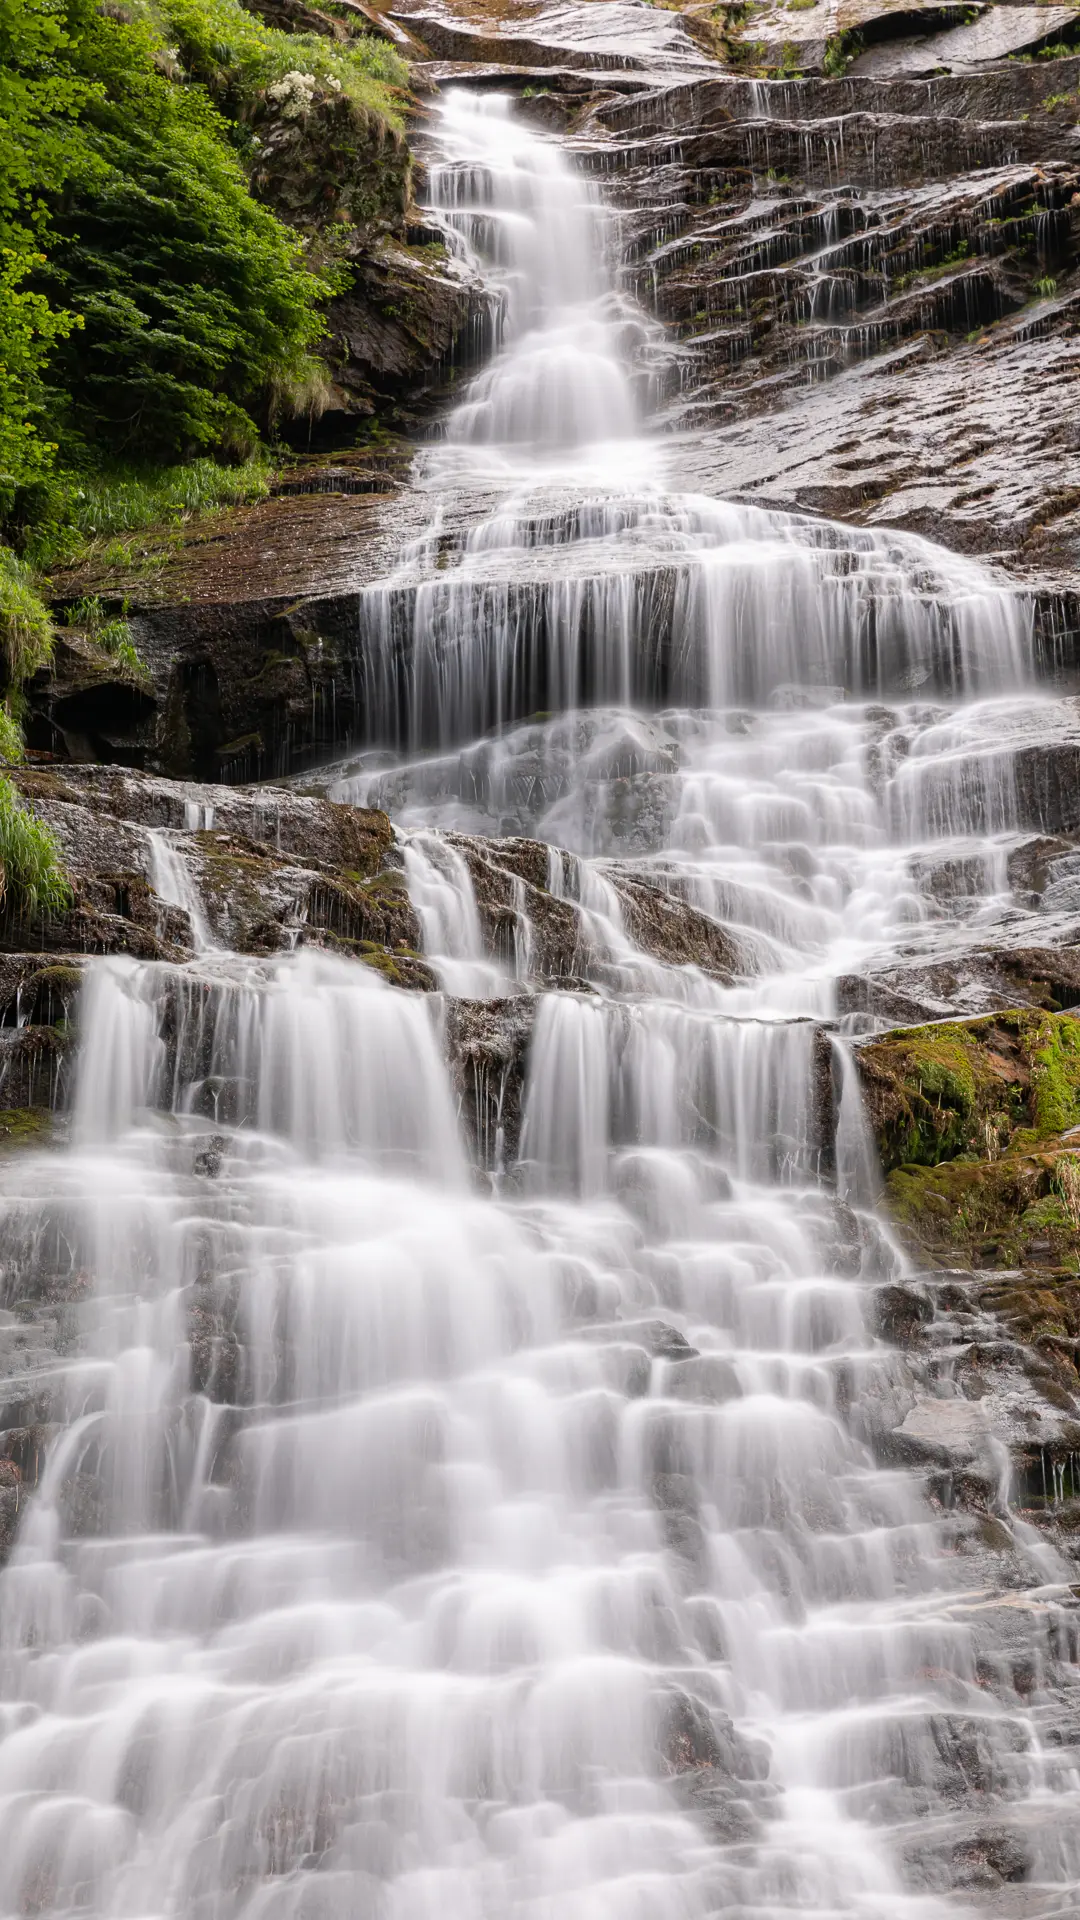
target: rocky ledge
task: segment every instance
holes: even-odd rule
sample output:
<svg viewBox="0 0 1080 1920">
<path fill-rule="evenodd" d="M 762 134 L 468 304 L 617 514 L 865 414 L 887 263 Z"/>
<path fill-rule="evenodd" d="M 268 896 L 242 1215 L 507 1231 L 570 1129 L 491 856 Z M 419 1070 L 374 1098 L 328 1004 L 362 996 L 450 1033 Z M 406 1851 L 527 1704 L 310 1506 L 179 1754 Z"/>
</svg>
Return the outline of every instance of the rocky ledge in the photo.
<svg viewBox="0 0 1080 1920">
<path fill-rule="evenodd" d="M 82 971 L 91 956 L 117 953 L 179 965 L 220 949 L 264 960 L 310 944 L 360 960 L 395 986 L 432 992 L 438 986 L 403 873 L 403 854 L 386 813 L 338 804 L 319 795 L 279 788 L 217 786 L 155 778 L 119 767 L 62 767 L 13 769 L 11 776 L 27 804 L 54 832 L 71 876 L 70 909 L 45 923 L 5 913 L 0 931 L 0 1146 L 37 1137 L 67 1104 Z M 485 951 L 505 971 L 506 995 L 480 1000 L 456 997 L 447 1002 L 446 1041 L 466 1125 L 486 1164 L 495 1162 L 496 1113 L 503 1159 L 516 1152 L 521 1092 L 538 988 L 588 992 L 590 978 L 602 975 L 609 955 L 590 915 L 551 889 L 550 849 L 534 840 L 449 835 L 443 843 L 467 865 Z M 747 964 L 730 932 L 661 884 L 613 863 L 608 870 L 628 929 L 641 952 L 664 967 L 691 967 L 725 984 Z"/>
</svg>

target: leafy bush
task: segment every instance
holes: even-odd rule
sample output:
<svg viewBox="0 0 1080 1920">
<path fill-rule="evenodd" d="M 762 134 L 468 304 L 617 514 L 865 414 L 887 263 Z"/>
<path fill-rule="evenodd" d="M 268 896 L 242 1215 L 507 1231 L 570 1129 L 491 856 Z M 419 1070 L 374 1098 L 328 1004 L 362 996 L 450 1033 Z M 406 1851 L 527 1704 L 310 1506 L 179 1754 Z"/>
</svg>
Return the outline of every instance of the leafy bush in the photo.
<svg viewBox="0 0 1080 1920">
<path fill-rule="evenodd" d="M 52 309 L 46 299 L 23 284 L 45 261 L 39 252 L 0 248 L 0 513 L 12 504 L 19 490 L 40 482 L 50 468 L 57 447 L 40 433 L 38 422 L 44 406 L 44 375 L 51 348 L 77 325 L 74 315 Z"/>
<path fill-rule="evenodd" d="M 95 0 L 0 0 L 0 525 L 60 518 L 64 501 L 46 487 L 57 443 L 63 468 L 91 473 L 104 460 L 174 465 L 203 454 L 250 455 L 276 409 L 307 408 L 325 377 L 311 350 L 324 327 L 320 311 L 335 282 L 311 267 L 300 237 L 252 195 L 245 164 L 258 160 L 253 119 L 290 110 L 269 96 L 298 78 L 387 130 L 399 124 L 404 67 L 393 50 L 367 35 L 341 42 L 267 28 L 234 0 L 133 0 L 100 11 Z"/>
<path fill-rule="evenodd" d="M 56 839 L 50 829 L 27 811 L 10 779 L 0 776 L 0 899 L 23 919 L 62 912 L 70 903 L 72 894 Z"/>
<path fill-rule="evenodd" d="M 56 235 L 45 282 L 83 321 L 77 350 L 61 341 L 52 363 L 66 390 L 57 415 L 89 443 L 169 461 L 212 446 L 250 453 L 259 436 L 251 413 L 272 379 L 306 376 L 309 349 L 323 328 L 316 306 L 329 289 L 305 268 L 301 241 L 253 198 L 220 116 L 200 89 L 175 86 L 154 64 L 161 38 L 146 23 L 125 23 L 96 13 L 89 0 L 66 0 L 82 16 L 72 55 L 103 90 L 86 108 L 86 133 L 93 160 L 87 178 L 72 183 L 52 219 Z"/>
</svg>

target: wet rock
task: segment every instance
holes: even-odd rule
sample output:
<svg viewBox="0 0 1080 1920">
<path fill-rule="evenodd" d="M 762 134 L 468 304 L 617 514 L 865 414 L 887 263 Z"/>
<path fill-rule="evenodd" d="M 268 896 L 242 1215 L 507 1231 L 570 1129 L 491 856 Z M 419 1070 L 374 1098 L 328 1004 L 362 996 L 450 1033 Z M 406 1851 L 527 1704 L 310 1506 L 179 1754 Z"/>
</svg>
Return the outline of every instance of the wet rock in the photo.
<svg viewBox="0 0 1080 1920">
<path fill-rule="evenodd" d="M 323 350 L 334 382 L 329 405 L 320 423 L 320 436 L 326 444 L 354 418 L 386 413 L 388 400 L 399 432 L 419 424 L 441 394 L 458 343 L 481 331 L 484 315 L 482 291 L 461 263 L 447 254 L 440 236 L 433 233 L 421 244 L 408 246 L 401 237 L 387 236 L 353 263 L 351 288 L 331 303 L 328 314 L 329 339 Z"/>
<path fill-rule="evenodd" d="M 17 1144 L 41 1144 L 44 1127 L 39 1115 L 66 1104 L 72 1072 L 72 1044 L 69 1034 L 51 1027 L 29 1026 L 18 1030 L 0 1030 L 0 1139 L 8 1148 Z"/>
<path fill-rule="evenodd" d="M 1033 1865 L 1033 1850 L 1030 1836 L 1018 1825 L 980 1823 L 963 1827 L 958 1833 L 954 1826 L 941 1833 L 931 1824 L 930 1830 L 908 1839 L 903 1848 L 903 1864 L 908 1881 L 930 1892 L 945 1893 L 958 1889 L 987 1890 L 1027 1880 Z"/>
<path fill-rule="evenodd" d="M 612 1326 L 583 1328 L 579 1337 L 591 1339 L 605 1339 L 613 1336 L 639 1344 L 652 1358 L 678 1361 L 691 1359 L 696 1356 L 697 1351 L 677 1328 L 661 1320 L 615 1322 Z"/>
<path fill-rule="evenodd" d="M 643 950 L 668 965 L 692 965 L 728 984 L 736 971 L 748 970 L 736 937 L 720 923 L 659 886 L 614 870 L 611 875 L 623 905 L 627 931 Z"/>
<path fill-rule="evenodd" d="M 520 1139 L 521 1109 L 530 1040 L 536 1012 L 535 999 L 523 996 L 486 1001 L 448 1000 L 446 1008 L 446 1046 L 455 1092 L 466 1133 L 481 1165 L 499 1174 L 516 1162 Z"/>
<path fill-rule="evenodd" d="M 874 1331 L 892 1345 L 904 1348 L 917 1346 L 923 1343 L 925 1329 L 933 1317 L 932 1303 L 925 1295 L 912 1286 L 888 1283 L 875 1289 L 870 1302 L 870 1320 Z"/>
<path fill-rule="evenodd" d="M 438 58 L 475 64 L 520 65 L 527 68 L 568 67 L 598 71 L 637 69 L 668 76 L 680 70 L 707 70 L 708 64 L 687 32 L 687 21 L 675 12 L 642 17 L 640 9 L 626 4 L 626 0 L 594 0 L 587 9 L 526 2 L 505 14 L 494 10 L 477 19 L 422 10 L 408 14 L 410 26 Z"/>
<path fill-rule="evenodd" d="M 313 943 L 359 958 L 396 984 L 432 989 L 435 977 L 418 952 L 420 932 L 395 856 L 390 825 L 386 815 L 280 789 L 247 790 L 186 784 L 117 768 L 16 769 L 13 776 L 26 802 L 54 831 L 67 865 L 74 895 L 72 909 L 43 924 L 0 918 L 0 946 L 12 949 L 0 967 L 0 1020 L 22 1007 L 36 1022 L 69 1018 L 85 954 L 121 952 L 145 959 L 184 960 L 196 944 L 190 913 L 157 893 L 153 832 L 180 833 L 179 853 L 215 939 L 236 951 L 266 955 Z M 58 957 L 52 966 L 24 951 L 33 944 Z"/>
<path fill-rule="evenodd" d="M 530 970 L 541 979 L 566 982 L 579 978 L 606 958 L 575 902 L 550 892 L 550 848 L 539 842 L 522 839 L 483 839 L 453 834 L 446 837 L 467 859 L 489 951 L 512 963 L 517 943 L 525 937 L 530 945 Z M 660 885 L 613 865 L 606 872 L 618 896 L 627 935 L 643 952 L 669 966 L 694 966 L 728 984 L 741 957 L 737 941 L 723 925 Z"/>
<path fill-rule="evenodd" d="M 742 1397 L 742 1389 L 735 1369 L 731 1362 L 719 1355 L 701 1354 L 692 1357 L 670 1361 L 664 1371 L 664 1390 L 677 1398 L 716 1404 L 721 1404 Z"/>
<path fill-rule="evenodd" d="M 1072 34 L 1076 21 L 1075 9 L 1065 6 L 1026 6 L 1009 4 L 990 6 L 973 21 L 906 42 L 894 41 L 871 49 L 852 62 L 851 73 L 879 77 L 956 72 L 1037 49 Z"/>
</svg>

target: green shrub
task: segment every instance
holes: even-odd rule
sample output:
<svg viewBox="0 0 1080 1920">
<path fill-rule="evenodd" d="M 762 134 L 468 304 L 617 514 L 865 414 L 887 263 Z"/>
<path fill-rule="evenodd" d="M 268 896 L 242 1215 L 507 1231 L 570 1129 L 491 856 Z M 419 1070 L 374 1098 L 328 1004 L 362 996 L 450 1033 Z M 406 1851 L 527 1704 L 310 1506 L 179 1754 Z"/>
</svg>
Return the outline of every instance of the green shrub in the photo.
<svg viewBox="0 0 1080 1920">
<path fill-rule="evenodd" d="M 72 896 L 59 848 L 51 830 L 27 811 L 11 781 L 0 775 L 0 899 L 16 914 L 25 919 L 62 912 L 70 903 Z"/>
<path fill-rule="evenodd" d="M 175 465 L 201 453 L 250 454 L 275 405 L 310 396 L 321 370 L 311 354 L 332 283 L 310 269 L 299 235 L 253 198 L 239 152 L 246 140 L 181 68 L 146 0 L 104 12 L 91 0 L 0 0 L 0 473 L 0 521 L 13 527 L 58 515 L 47 482 L 57 441 L 65 468 L 93 470 L 104 459 Z M 232 0 L 179 0 L 177 17 L 194 48 L 211 49 L 255 82 L 275 85 L 288 47 L 296 64 L 299 39 L 265 29 Z M 320 42 L 309 63 L 370 114 L 396 115 L 396 101 L 380 76 L 401 77 L 397 57 L 367 41 L 343 48 Z"/>
<path fill-rule="evenodd" d="M 323 327 L 317 308 L 329 287 L 305 268 L 301 240 L 251 197 L 239 159 L 226 138 L 225 125 L 200 88 L 179 88 L 158 72 L 153 58 L 159 42 L 148 27 L 94 15 L 79 34 L 78 53 L 88 72 L 101 76 L 104 95 L 87 108 L 87 130 L 94 161 L 88 180 L 72 184 L 54 218 L 55 234 L 45 283 L 83 322 L 77 346 L 61 340 L 52 363 L 66 390 L 57 407 L 58 420 L 94 446 L 169 462 L 212 447 L 250 454 L 259 439 L 254 413 L 271 382 L 306 377 L 310 349 Z"/>
</svg>

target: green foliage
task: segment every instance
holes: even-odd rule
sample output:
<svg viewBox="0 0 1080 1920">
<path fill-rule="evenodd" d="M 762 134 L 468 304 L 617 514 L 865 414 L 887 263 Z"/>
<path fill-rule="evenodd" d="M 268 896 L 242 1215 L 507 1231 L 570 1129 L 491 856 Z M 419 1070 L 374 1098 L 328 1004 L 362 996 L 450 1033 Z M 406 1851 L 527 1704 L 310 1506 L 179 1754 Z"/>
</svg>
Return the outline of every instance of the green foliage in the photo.
<svg viewBox="0 0 1080 1920">
<path fill-rule="evenodd" d="M 85 481 L 109 465 L 180 468 L 213 453 L 232 461 L 251 455 L 278 413 L 317 408 L 326 376 L 311 351 L 323 328 L 320 310 L 342 269 L 313 271 L 301 238 L 253 196 L 246 167 L 258 165 L 257 123 L 302 117 L 311 99 L 344 103 L 343 139 L 360 124 L 396 128 L 406 70 L 394 50 L 364 32 L 343 41 L 268 28 L 234 0 L 137 0 L 100 9 L 95 0 L 0 0 L 0 524 L 24 541 L 27 528 L 48 529 L 45 546 L 63 547 L 62 530 L 81 522 L 87 493 L 117 491 L 111 479 Z M 146 521 L 133 506 L 124 512 L 125 526 Z"/>
<path fill-rule="evenodd" d="M 92 645 L 123 667 L 135 678 L 146 679 L 149 671 L 134 645 L 131 628 L 126 616 L 127 602 L 121 615 L 109 616 L 99 596 L 93 595 L 81 598 L 70 606 L 65 615 L 66 625 L 81 629 Z"/>
<path fill-rule="evenodd" d="M 56 840 L 50 829 L 27 811 L 11 781 L 0 775 L 0 898 L 23 919 L 62 912 L 70 903 L 72 895 Z"/>
<path fill-rule="evenodd" d="M 782 47 L 780 60 L 771 70 L 777 79 L 802 78 L 798 48 L 792 42 L 785 42 Z"/>
<path fill-rule="evenodd" d="M 93 473 L 63 477 L 53 487 L 52 517 L 36 528 L 27 552 L 40 565 L 65 564 L 90 547 L 108 564 L 131 567 L 137 556 L 118 537 L 147 529 L 177 529 L 194 515 L 267 497 L 273 466 L 261 451 L 242 464 L 226 467 L 209 458 L 159 468 L 114 464 Z"/>
<path fill-rule="evenodd" d="M 0 760 L 8 764 L 17 764 L 24 758 L 24 745 L 21 726 L 9 709 L 7 705 L 0 705 Z"/>
<path fill-rule="evenodd" d="M 260 100 L 289 77 L 295 82 L 309 77 L 327 88 L 345 93 L 358 105 L 400 126 L 400 106 L 391 89 L 405 89 L 409 75 L 402 59 L 384 40 L 362 33 L 343 43 L 315 33 L 287 34 L 264 24 L 235 0 L 158 0 L 164 30 L 176 43 L 180 58 L 192 77 L 203 83 L 231 118 L 248 120 Z M 280 105 L 286 117 L 300 117 L 306 87 L 294 84 L 284 91 Z"/>
<path fill-rule="evenodd" d="M 7 686 L 19 686 L 50 659 L 53 640 L 53 626 L 47 607 L 37 591 L 33 571 L 9 549 L 0 547 L 0 642 Z"/>
<path fill-rule="evenodd" d="M 1034 281 L 1032 285 L 1032 292 L 1039 297 L 1050 297 L 1057 293 L 1058 283 L 1056 278 L 1050 275 L 1045 275 Z"/>
<path fill-rule="evenodd" d="M 1070 1014 L 1017 1010 L 974 1019 L 896 1030 L 860 1048 L 859 1062 L 885 1171 L 912 1165 L 934 1166 L 959 1156 L 992 1157 L 1061 1133 L 1080 1122 L 1080 1020 Z"/>
<path fill-rule="evenodd" d="M 61 341 L 53 361 L 67 391 L 56 412 L 69 433 L 129 456 L 136 448 L 164 461 L 214 447 L 249 453 L 259 437 L 252 412 L 273 378 L 301 377 L 322 324 L 316 309 L 326 285 L 305 270 L 301 241 L 253 199 L 224 123 L 201 89 L 176 86 L 157 69 L 160 35 L 144 22 L 119 21 L 94 12 L 89 0 L 65 0 L 81 19 L 71 56 L 103 89 L 87 107 L 84 134 L 93 156 L 88 178 L 72 182 L 53 216 L 55 235 L 45 285 L 84 321 L 77 349 Z"/>
<path fill-rule="evenodd" d="M 41 253 L 0 247 L 0 514 L 13 503 L 20 489 L 40 483 L 51 466 L 56 446 L 40 433 L 38 422 L 44 403 L 44 375 L 51 348 L 74 329 L 76 318 L 67 312 L 53 310 L 45 298 L 22 284 L 45 263 Z"/>
<path fill-rule="evenodd" d="M 823 63 L 823 72 L 827 77 L 836 78 L 843 77 L 852 60 L 862 50 L 862 37 L 857 31 L 844 31 L 833 36 L 827 41 Z"/>
</svg>

